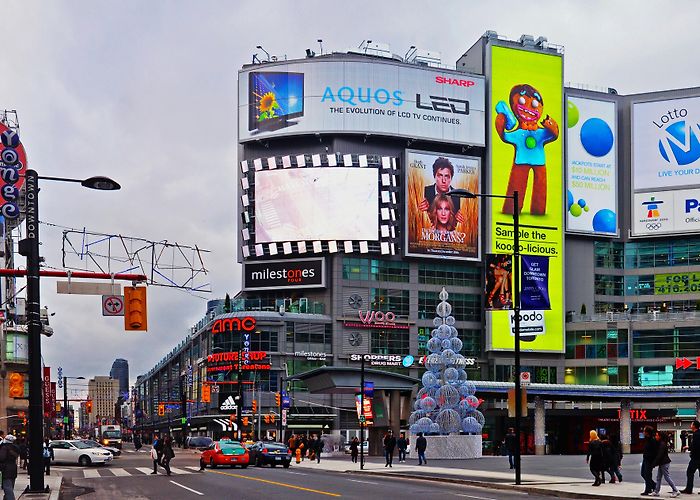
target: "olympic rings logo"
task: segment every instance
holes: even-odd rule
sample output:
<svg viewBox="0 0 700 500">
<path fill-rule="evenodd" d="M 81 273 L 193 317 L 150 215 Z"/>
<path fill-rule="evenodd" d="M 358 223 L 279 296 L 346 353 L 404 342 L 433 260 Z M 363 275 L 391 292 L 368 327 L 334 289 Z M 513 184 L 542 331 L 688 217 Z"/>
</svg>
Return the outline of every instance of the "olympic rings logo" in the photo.
<svg viewBox="0 0 700 500">
<path fill-rule="evenodd" d="M 646 227 L 648 230 L 655 231 L 660 229 L 661 227 L 661 223 L 646 223 Z"/>
</svg>

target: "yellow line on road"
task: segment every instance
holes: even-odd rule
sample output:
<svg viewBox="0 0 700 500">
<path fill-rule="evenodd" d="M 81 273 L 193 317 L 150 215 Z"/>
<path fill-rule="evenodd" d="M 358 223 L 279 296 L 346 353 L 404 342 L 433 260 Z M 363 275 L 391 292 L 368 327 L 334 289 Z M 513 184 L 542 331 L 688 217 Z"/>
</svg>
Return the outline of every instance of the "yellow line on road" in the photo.
<svg viewBox="0 0 700 500">
<path fill-rule="evenodd" d="M 260 482 L 284 487 L 294 489 L 335 497 L 341 497 L 341 495 L 339 494 L 323 491 L 302 487 L 274 481 L 258 478 L 250 477 L 243 475 L 211 470 L 206 473 L 212 473 L 256 481 Z"/>
</svg>

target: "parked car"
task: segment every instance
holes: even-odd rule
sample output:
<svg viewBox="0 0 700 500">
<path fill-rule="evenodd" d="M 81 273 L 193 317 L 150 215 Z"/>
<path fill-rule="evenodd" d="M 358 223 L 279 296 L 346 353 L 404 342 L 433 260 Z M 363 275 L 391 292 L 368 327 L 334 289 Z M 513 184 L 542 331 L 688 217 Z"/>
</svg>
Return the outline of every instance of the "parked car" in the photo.
<svg viewBox="0 0 700 500">
<path fill-rule="evenodd" d="M 121 456 L 121 450 L 117 448 L 112 447 L 103 445 L 96 441 L 87 439 L 82 439 L 83 442 L 92 446 L 96 448 L 101 448 L 106 450 L 110 452 L 115 458 Z"/>
<path fill-rule="evenodd" d="M 186 447 L 191 449 L 195 449 L 201 451 L 207 450 L 214 442 L 211 438 L 204 436 L 188 436 L 186 439 Z"/>
<path fill-rule="evenodd" d="M 54 458 L 52 463 L 76 464 L 83 466 L 88 466 L 92 464 L 100 464 L 104 465 L 110 463 L 113 458 L 113 454 L 103 448 L 95 447 L 80 440 L 56 440 L 49 443 L 54 452 Z"/>
<path fill-rule="evenodd" d="M 290 465 L 292 458 L 291 452 L 285 444 L 277 442 L 259 442 L 254 443 L 249 449 L 250 457 L 250 463 L 254 464 L 258 467 L 268 464 L 274 467 L 277 465 L 282 465 L 287 469 Z"/>
<path fill-rule="evenodd" d="M 249 464 L 249 452 L 239 442 L 230 440 L 222 440 L 214 442 L 205 450 L 202 453 L 201 459 L 203 464 L 215 468 L 220 465 L 227 465 L 230 467 L 240 466 L 242 468 L 247 468 Z"/>
<path fill-rule="evenodd" d="M 347 454 L 351 454 L 351 444 L 352 443 L 348 442 L 344 445 L 344 452 Z M 369 449 L 369 443 L 370 442 L 366 441 L 363 443 L 364 453 L 366 455 L 368 455 Z M 358 446 L 358 453 L 360 452 L 360 448 Z"/>
</svg>

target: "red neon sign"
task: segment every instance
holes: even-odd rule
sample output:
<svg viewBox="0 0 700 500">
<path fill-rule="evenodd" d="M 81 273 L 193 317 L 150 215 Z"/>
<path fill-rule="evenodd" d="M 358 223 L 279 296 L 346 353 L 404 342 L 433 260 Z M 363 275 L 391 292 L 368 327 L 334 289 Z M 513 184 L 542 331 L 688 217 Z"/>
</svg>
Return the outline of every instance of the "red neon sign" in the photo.
<svg viewBox="0 0 700 500">
<path fill-rule="evenodd" d="M 231 318 L 217 319 L 212 326 L 212 334 L 220 333 L 228 331 L 254 331 L 256 324 L 256 320 L 252 317 L 248 316 L 243 318 Z"/>
</svg>

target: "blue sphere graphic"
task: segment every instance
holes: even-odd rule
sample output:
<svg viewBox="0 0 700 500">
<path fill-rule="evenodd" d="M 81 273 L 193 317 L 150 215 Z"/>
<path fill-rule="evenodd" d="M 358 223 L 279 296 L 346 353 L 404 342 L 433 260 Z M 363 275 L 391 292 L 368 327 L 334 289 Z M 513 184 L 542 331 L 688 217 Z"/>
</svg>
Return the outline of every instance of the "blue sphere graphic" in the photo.
<svg viewBox="0 0 700 500">
<path fill-rule="evenodd" d="M 570 209 L 574 202 L 574 198 L 573 195 L 570 190 L 567 190 L 567 211 Z"/>
<path fill-rule="evenodd" d="M 593 229 L 597 232 L 612 233 L 614 234 L 616 231 L 616 213 L 609 209 L 600 209 L 594 216 L 592 222 Z"/>
<path fill-rule="evenodd" d="M 589 118 L 582 126 L 580 132 L 580 137 L 581 143 L 585 150 L 591 155 L 597 157 L 602 157 L 609 153 L 612 148 L 614 140 L 613 133 L 608 124 L 603 120 L 599 118 Z"/>
</svg>

